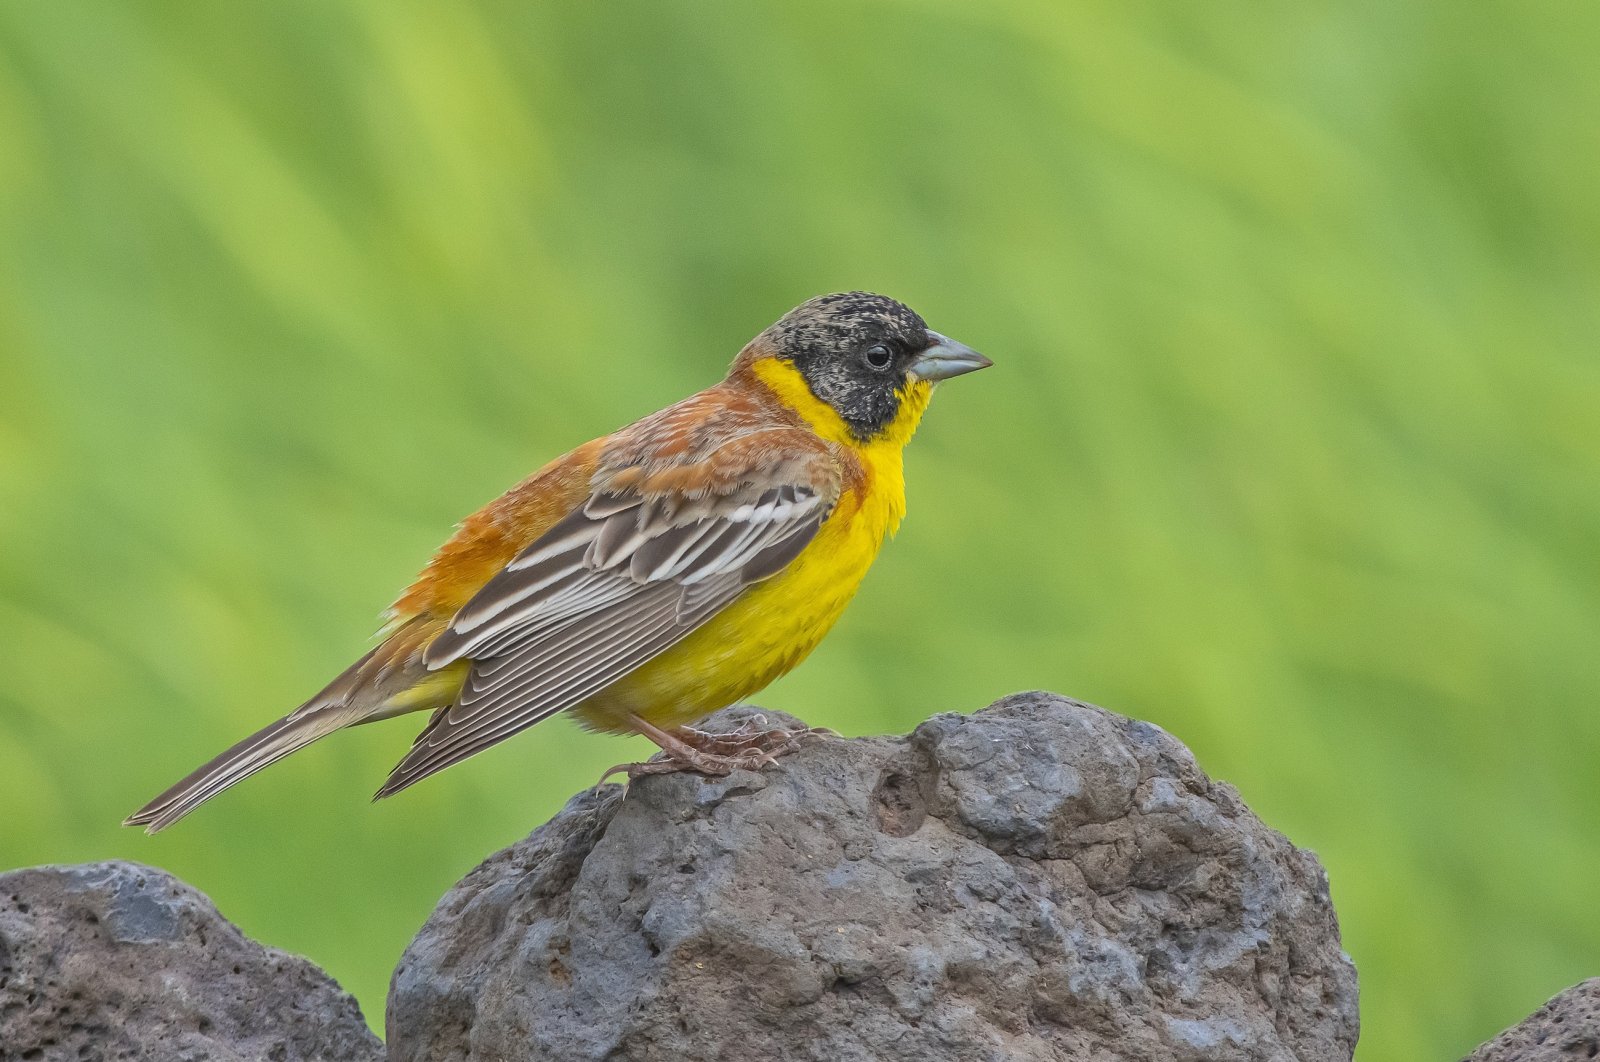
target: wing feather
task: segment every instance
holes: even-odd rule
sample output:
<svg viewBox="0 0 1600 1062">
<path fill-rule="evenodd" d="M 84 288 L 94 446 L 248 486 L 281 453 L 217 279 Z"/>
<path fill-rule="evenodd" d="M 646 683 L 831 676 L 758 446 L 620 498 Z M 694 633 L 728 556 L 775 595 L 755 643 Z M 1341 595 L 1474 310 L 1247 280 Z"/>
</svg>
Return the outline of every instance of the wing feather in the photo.
<svg viewBox="0 0 1600 1062">
<path fill-rule="evenodd" d="M 386 797 L 585 699 L 691 633 L 705 618 L 742 592 L 737 576 L 723 576 L 713 594 L 704 595 L 690 615 L 680 616 L 679 594 L 663 583 L 643 593 L 634 610 L 624 615 L 597 614 L 555 643 L 533 642 L 523 647 L 512 673 L 493 684 L 480 684 L 475 665 L 456 705 L 440 712 L 378 794 Z"/>
<path fill-rule="evenodd" d="M 684 490 L 685 476 L 664 477 L 670 489 L 654 489 L 647 471 L 614 469 L 584 503 L 525 548 L 460 609 L 448 627 L 427 648 L 424 661 L 431 670 L 470 660 L 466 681 L 454 705 L 438 711 L 377 795 L 387 796 L 595 694 L 686 637 L 754 584 L 783 570 L 812 540 L 838 498 L 840 477 L 830 452 L 812 449 L 810 461 L 785 461 L 779 475 L 725 461 L 721 479 Z"/>
</svg>

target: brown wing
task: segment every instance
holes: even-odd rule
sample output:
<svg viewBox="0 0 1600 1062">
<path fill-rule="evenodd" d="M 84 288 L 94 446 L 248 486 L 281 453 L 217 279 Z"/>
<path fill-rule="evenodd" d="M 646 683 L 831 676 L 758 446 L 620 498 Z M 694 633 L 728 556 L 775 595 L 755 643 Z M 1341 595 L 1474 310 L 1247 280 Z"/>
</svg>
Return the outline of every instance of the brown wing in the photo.
<svg viewBox="0 0 1600 1062">
<path fill-rule="evenodd" d="M 677 643 L 738 597 L 747 587 L 782 570 L 810 542 L 840 496 L 841 466 L 826 445 L 808 432 L 791 428 L 770 428 L 737 437 L 689 459 L 602 466 L 588 500 L 521 552 L 464 605 L 426 651 L 425 662 L 433 670 L 464 659 L 472 662 L 458 702 L 435 716 L 377 795 L 387 796 L 589 697 Z"/>
</svg>

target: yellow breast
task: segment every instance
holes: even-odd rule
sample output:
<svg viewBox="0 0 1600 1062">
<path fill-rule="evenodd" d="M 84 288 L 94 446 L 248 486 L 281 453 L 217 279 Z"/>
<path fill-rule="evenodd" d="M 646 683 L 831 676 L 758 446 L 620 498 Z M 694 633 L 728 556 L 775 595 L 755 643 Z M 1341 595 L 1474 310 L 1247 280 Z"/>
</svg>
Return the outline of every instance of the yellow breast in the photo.
<svg viewBox="0 0 1600 1062">
<path fill-rule="evenodd" d="M 885 540 L 898 526 L 905 512 L 902 452 L 926 406 L 930 387 L 921 383 L 902 396 L 901 414 L 885 433 L 869 442 L 856 441 L 836 413 L 811 395 L 802 378 L 790 366 L 773 361 L 756 364 L 758 375 L 822 437 L 851 448 L 866 472 L 861 488 L 846 492 L 812 542 L 788 568 L 752 588 L 688 638 L 574 709 L 582 724 L 595 729 L 626 732 L 630 712 L 666 728 L 687 723 L 751 695 L 801 662 L 832 628 L 855 593 Z"/>
</svg>

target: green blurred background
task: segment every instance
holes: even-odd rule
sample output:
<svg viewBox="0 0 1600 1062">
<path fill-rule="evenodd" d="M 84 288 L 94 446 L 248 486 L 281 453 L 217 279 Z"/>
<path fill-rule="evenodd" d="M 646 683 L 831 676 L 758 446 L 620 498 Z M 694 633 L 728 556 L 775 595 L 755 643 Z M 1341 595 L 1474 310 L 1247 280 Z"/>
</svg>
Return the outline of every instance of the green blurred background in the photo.
<svg viewBox="0 0 1600 1062">
<path fill-rule="evenodd" d="M 912 515 L 833 639 L 760 700 L 852 734 L 896 730 L 1030 686 L 1061 690 L 1164 725 L 1276 827 L 1322 856 L 1362 984 L 1366 1062 L 1453 1058 L 1599 966 L 1600 498 L 1600 63 L 1600 7 L 1571 4 L 1030 2 L 707 3 L 125 2 L 0 5 L 0 633 L 11 671 L 0 695 L 0 867 L 121 857 L 157 863 L 196 883 L 250 934 L 324 963 L 380 1025 L 388 971 L 441 892 L 485 854 L 520 837 L 611 764 L 650 750 L 555 721 L 377 807 L 365 801 L 416 729 L 407 720 L 336 738 L 273 769 L 153 841 L 116 821 L 208 755 L 296 704 L 364 649 L 379 614 L 458 519 L 553 455 L 713 381 L 746 338 L 809 294 L 858 286 L 892 293 L 997 361 L 996 369 L 945 389 L 908 458 Z"/>
</svg>

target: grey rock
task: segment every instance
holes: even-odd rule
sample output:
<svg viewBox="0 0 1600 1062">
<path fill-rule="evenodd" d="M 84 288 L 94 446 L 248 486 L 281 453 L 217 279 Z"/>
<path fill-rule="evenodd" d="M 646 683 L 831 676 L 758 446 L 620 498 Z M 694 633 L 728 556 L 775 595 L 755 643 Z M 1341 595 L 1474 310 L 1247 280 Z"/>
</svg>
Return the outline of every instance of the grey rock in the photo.
<svg viewBox="0 0 1600 1062">
<path fill-rule="evenodd" d="M 382 1045 L 368 1029 L 354 1000 L 311 963 L 252 941 L 221 916 L 205 896 L 163 871 L 123 861 L 81 865 L 39 867 L 0 874 L 0 1062 L 31 1060 L 206 1062 L 373 1062 L 382 1057 Z"/>
<path fill-rule="evenodd" d="M 1583 982 L 1555 996 L 1526 1019 L 1477 1049 L 1465 1062 L 1572 1062 L 1600 1057 L 1600 977 Z"/>
<path fill-rule="evenodd" d="M 1000 1060 L 1348 1062 L 1358 1035 L 1356 972 L 1343 952 L 1326 878 L 1315 857 L 1260 823 L 1230 786 L 1210 781 L 1181 744 L 1158 728 L 1051 694 L 1017 694 L 971 716 L 939 715 L 907 737 L 811 740 L 777 766 L 717 779 L 679 773 L 583 792 L 527 839 L 489 858 L 448 893 L 405 954 L 391 985 L 387 1036 L 393 1062 L 458 1059 L 893 1062 Z M 715 715 L 708 729 L 732 730 L 749 709 Z"/>
</svg>

